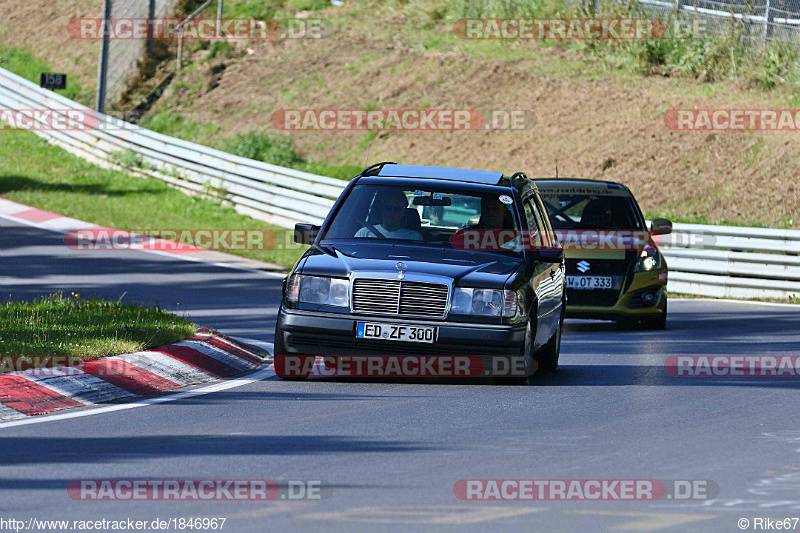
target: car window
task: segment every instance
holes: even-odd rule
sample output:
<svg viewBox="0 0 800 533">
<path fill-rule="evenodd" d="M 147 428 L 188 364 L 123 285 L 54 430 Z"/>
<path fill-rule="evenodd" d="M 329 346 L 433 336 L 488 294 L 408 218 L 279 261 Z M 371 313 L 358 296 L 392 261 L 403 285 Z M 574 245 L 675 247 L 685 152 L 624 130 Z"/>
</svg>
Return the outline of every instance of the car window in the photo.
<svg viewBox="0 0 800 533">
<path fill-rule="evenodd" d="M 450 237 L 457 231 L 468 229 L 485 230 L 520 229 L 515 215 L 511 196 L 493 192 L 476 192 L 461 190 L 455 187 L 404 187 L 370 184 L 358 184 L 349 192 L 321 239 L 372 239 L 432 242 L 446 245 Z"/>
<path fill-rule="evenodd" d="M 557 239 L 554 232 L 552 230 L 552 226 L 550 222 L 549 217 L 545 215 L 547 211 L 543 203 L 540 195 L 536 194 L 531 197 L 536 207 L 537 214 L 541 217 L 543 236 L 545 246 L 557 246 Z"/>
<path fill-rule="evenodd" d="M 540 185 L 540 192 L 548 213 L 553 229 L 569 229 L 573 228 L 588 229 L 621 229 L 630 230 L 643 229 L 635 203 L 630 193 L 623 189 L 581 188 L 562 186 Z"/>
<path fill-rule="evenodd" d="M 530 196 L 523 202 L 523 207 L 527 223 L 530 239 L 530 245 L 535 247 L 543 245 L 542 236 L 542 225 L 540 220 L 537 215 L 536 210 L 530 201 Z"/>
</svg>

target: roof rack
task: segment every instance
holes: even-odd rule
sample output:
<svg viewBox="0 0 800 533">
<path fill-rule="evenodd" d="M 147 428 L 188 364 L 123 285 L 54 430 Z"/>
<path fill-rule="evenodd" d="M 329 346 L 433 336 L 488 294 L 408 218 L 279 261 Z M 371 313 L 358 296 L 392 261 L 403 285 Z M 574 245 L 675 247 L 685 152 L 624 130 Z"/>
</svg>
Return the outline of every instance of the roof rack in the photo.
<svg viewBox="0 0 800 533">
<path fill-rule="evenodd" d="M 385 161 L 383 162 L 377 163 L 370 166 L 363 170 L 360 175 L 365 176 L 378 175 L 383 166 L 389 164 L 395 164 L 397 162 Z"/>
</svg>

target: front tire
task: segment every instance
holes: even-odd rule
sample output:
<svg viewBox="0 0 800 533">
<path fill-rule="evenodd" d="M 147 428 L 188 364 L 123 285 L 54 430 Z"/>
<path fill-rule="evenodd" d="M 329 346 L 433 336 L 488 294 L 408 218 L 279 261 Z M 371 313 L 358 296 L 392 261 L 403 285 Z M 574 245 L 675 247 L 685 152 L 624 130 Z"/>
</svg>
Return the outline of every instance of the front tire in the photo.
<svg viewBox="0 0 800 533">
<path fill-rule="evenodd" d="M 536 371 L 536 361 L 533 354 L 533 336 L 531 323 L 529 319 L 526 330 L 525 340 L 519 355 L 523 360 L 523 376 L 509 376 L 495 377 L 494 379 L 497 384 L 506 385 L 523 385 L 529 383 L 529 379 Z M 510 368 L 514 369 L 516 365 L 512 363 Z"/>
<path fill-rule="evenodd" d="M 554 333 L 551 338 L 535 355 L 536 360 L 538 363 L 538 368 L 543 371 L 553 371 L 557 369 L 559 361 L 561 341 L 564 318 L 564 312 L 562 311 L 557 324 L 557 329 Z"/>
</svg>

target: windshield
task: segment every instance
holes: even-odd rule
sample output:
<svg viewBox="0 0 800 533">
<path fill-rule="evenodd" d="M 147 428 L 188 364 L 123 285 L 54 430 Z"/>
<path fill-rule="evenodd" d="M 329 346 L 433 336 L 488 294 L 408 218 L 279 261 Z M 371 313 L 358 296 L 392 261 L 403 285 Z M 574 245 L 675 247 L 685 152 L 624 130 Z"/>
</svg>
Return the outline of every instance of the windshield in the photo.
<svg viewBox="0 0 800 533">
<path fill-rule="evenodd" d="M 586 188 L 558 185 L 537 184 L 544 202 L 554 229 L 599 229 L 634 230 L 643 229 L 639 214 L 632 196 L 625 189 Z"/>
<path fill-rule="evenodd" d="M 513 198 L 504 194 L 466 191 L 453 188 L 409 188 L 385 185 L 362 184 L 355 186 L 345 200 L 323 236 L 323 240 L 354 239 L 400 241 L 413 241 L 419 243 L 430 243 L 450 247 L 450 239 L 457 231 L 467 229 L 518 229 L 519 225 L 513 209 Z"/>
</svg>

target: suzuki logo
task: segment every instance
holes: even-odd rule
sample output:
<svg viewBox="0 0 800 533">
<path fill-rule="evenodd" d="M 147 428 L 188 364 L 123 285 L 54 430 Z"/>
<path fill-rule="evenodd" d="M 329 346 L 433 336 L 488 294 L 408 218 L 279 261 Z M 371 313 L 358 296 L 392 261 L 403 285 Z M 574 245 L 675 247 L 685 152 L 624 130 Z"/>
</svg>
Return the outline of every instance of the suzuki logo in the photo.
<svg viewBox="0 0 800 533">
<path fill-rule="evenodd" d="M 590 270 L 590 263 L 584 260 L 577 264 L 577 268 L 580 272 L 584 273 Z"/>
<path fill-rule="evenodd" d="M 406 264 L 402 262 L 397 262 L 395 266 L 399 272 L 398 273 L 398 280 L 401 280 L 405 278 L 404 272 L 407 268 Z"/>
</svg>

